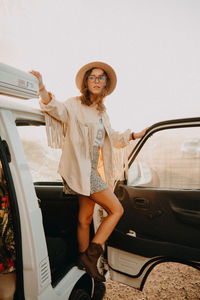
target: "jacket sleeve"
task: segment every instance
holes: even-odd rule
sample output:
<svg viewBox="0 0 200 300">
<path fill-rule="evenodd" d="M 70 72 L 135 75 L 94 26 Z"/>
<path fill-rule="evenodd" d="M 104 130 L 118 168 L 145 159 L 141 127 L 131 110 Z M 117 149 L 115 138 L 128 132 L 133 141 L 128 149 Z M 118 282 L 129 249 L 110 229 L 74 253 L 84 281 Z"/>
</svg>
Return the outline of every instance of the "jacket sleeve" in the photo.
<svg viewBox="0 0 200 300">
<path fill-rule="evenodd" d="M 131 132 L 131 129 L 127 129 L 125 132 L 121 133 L 112 129 L 108 115 L 106 113 L 107 123 L 109 128 L 109 132 L 110 134 L 113 147 L 118 148 L 122 148 L 126 147 L 129 143 L 130 142 L 129 140 Z"/>
<path fill-rule="evenodd" d="M 71 103 L 69 98 L 66 102 L 60 102 L 56 100 L 54 96 L 53 96 L 51 101 L 47 104 L 43 104 L 40 100 L 40 105 L 41 109 L 44 113 L 45 118 L 46 128 L 47 137 L 48 145 L 53 148 L 62 148 L 66 131 L 69 115 L 70 103 Z"/>
<path fill-rule="evenodd" d="M 69 99 L 68 100 L 64 102 L 60 102 L 56 100 L 54 95 L 52 95 L 52 100 L 47 104 L 42 103 L 41 99 L 39 103 L 40 104 L 41 110 L 57 120 L 63 123 L 67 123 L 68 119 L 68 115 Z"/>
</svg>

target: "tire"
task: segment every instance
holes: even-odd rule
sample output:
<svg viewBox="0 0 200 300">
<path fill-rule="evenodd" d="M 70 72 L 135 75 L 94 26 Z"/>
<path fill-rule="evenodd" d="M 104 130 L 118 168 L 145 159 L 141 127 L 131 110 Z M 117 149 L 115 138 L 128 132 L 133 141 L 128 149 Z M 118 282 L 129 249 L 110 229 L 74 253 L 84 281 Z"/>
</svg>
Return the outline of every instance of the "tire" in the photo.
<svg viewBox="0 0 200 300">
<path fill-rule="evenodd" d="M 83 289 L 79 288 L 78 289 L 74 289 L 72 293 L 69 298 L 69 300 L 91 300 L 91 299 L 90 295 Z"/>
<path fill-rule="evenodd" d="M 102 300 L 105 294 L 106 290 L 106 288 L 105 283 L 104 283 L 100 281 L 95 279 L 94 282 L 94 293 L 92 299 L 93 300 Z"/>
</svg>

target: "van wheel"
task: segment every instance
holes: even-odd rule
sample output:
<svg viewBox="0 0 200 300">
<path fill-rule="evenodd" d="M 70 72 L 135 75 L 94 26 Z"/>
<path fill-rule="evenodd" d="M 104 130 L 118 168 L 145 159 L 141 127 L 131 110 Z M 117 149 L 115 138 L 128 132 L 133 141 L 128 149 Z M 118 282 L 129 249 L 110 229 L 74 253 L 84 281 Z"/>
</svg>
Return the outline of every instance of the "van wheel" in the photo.
<svg viewBox="0 0 200 300">
<path fill-rule="evenodd" d="M 91 300 L 91 298 L 89 294 L 83 289 L 79 288 L 81 289 L 74 289 L 72 293 L 69 298 L 69 300 Z"/>
</svg>

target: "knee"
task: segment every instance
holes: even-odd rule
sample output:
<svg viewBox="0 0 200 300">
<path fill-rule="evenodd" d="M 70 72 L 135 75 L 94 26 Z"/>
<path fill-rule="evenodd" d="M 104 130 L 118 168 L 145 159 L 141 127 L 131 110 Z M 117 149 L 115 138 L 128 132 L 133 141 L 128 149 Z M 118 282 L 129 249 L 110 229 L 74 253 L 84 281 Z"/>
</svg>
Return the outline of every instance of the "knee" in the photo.
<svg viewBox="0 0 200 300">
<path fill-rule="evenodd" d="M 115 208 L 114 214 L 120 219 L 122 216 L 124 212 L 124 209 L 121 204 L 119 205 Z"/>
<path fill-rule="evenodd" d="M 14 273 L 11 273 L 7 274 L 0 274 L 0 300 L 13 300 L 15 292 L 16 286 L 16 274 Z"/>
<path fill-rule="evenodd" d="M 0 290 L 0 300 L 13 300 L 14 296 L 14 292 L 6 290 L 2 290 L 1 292 Z"/>
<path fill-rule="evenodd" d="M 90 225 L 91 223 L 93 218 L 93 214 L 88 214 L 90 215 L 83 215 L 78 217 L 78 222 L 79 226 L 85 227 Z"/>
<path fill-rule="evenodd" d="M 124 207 L 123 209 L 122 205 L 120 205 L 119 211 L 120 219 L 124 213 Z"/>
</svg>

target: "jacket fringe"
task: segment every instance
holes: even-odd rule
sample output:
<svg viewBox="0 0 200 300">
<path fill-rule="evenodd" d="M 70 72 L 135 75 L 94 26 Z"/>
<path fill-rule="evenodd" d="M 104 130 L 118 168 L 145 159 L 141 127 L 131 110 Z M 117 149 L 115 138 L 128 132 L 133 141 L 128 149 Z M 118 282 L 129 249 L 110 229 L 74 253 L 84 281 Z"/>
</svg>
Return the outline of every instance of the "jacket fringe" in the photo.
<svg viewBox="0 0 200 300">
<path fill-rule="evenodd" d="M 44 113 L 45 117 L 46 127 L 46 131 L 48 144 L 51 148 L 60 149 L 62 148 L 66 131 L 66 124 L 64 124 L 46 113 Z"/>
</svg>

